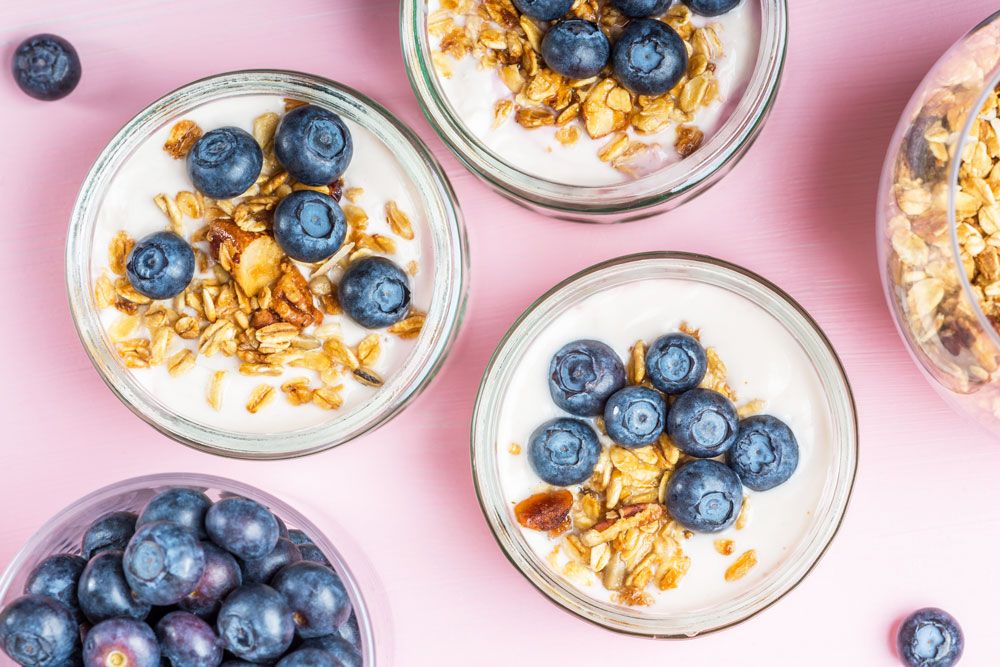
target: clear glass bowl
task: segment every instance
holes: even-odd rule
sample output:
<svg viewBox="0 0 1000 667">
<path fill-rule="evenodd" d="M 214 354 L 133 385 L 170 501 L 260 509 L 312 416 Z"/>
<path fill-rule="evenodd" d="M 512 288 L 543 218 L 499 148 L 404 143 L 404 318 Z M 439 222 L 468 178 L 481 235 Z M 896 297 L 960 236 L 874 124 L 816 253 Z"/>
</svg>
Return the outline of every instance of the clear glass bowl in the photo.
<svg viewBox="0 0 1000 667">
<path fill-rule="evenodd" d="M 429 384 L 443 363 L 459 331 L 465 308 L 468 282 L 468 250 L 460 210 L 448 179 L 423 142 L 382 106 L 358 92 L 328 79 L 287 71 L 256 70 L 223 74 L 196 81 L 164 96 L 139 113 L 121 129 L 102 152 L 83 184 L 70 221 L 66 254 L 66 273 L 71 310 L 77 331 L 92 362 L 107 385 L 139 417 L 177 441 L 208 452 L 232 457 L 268 459 L 305 455 L 338 445 L 382 425 L 400 411 Z M 175 413 L 136 380 L 135 373 L 122 363 L 101 323 L 95 300 L 91 266 L 93 253 L 107 250 L 94 244 L 99 211 L 112 179 L 134 152 L 152 134 L 200 106 L 213 101 L 253 95 L 285 96 L 324 106 L 362 126 L 390 149 L 410 181 L 424 211 L 433 255 L 424 264 L 433 263 L 433 291 L 424 328 L 404 364 L 365 403 L 354 410 L 334 413 L 328 421 L 308 428 L 263 434 L 233 431 L 196 421 L 189 415 Z"/>
<path fill-rule="evenodd" d="M 166 473 L 123 480 L 93 492 L 60 511 L 43 525 L 21 549 L 0 577 L 0 609 L 21 596 L 28 575 L 39 562 L 51 555 L 63 553 L 80 554 L 82 537 L 90 523 L 102 514 L 113 511 L 140 511 L 155 494 L 171 487 L 182 486 L 201 490 L 214 500 L 231 495 L 237 495 L 257 501 L 271 509 L 290 529 L 297 528 L 306 533 L 329 560 L 348 591 L 359 626 L 364 665 L 389 664 L 391 656 L 391 625 L 387 606 L 381 599 L 381 588 L 369 565 L 346 535 L 339 534 L 334 538 L 340 549 L 307 518 L 282 500 L 247 484 L 224 478 L 193 473 Z M 349 560 L 355 569 L 348 566 Z"/>
<path fill-rule="evenodd" d="M 744 95 L 724 125 L 691 156 L 639 179 L 608 186 L 575 186 L 539 178 L 500 158 L 469 130 L 453 109 L 441 85 L 431 59 L 432 50 L 427 33 L 427 0 L 402 0 L 401 5 L 401 35 L 405 65 L 414 91 L 427 118 L 444 142 L 471 171 L 502 195 L 534 211 L 564 219 L 589 222 L 618 222 L 642 219 L 676 207 L 702 193 L 721 179 L 747 151 L 758 135 L 777 95 L 787 49 L 788 13 L 786 0 L 750 0 L 760 3 L 761 23 L 760 49 Z"/>
<path fill-rule="evenodd" d="M 839 529 L 851 494 L 857 466 L 858 446 L 857 421 L 851 388 L 835 351 L 812 318 L 781 289 L 747 270 L 713 258 L 693 254 L 664 252 L 625 256 L 593 266 L 561 282 L 533 303 L 512 326 L 497 348 L 484 375 L 474 409 L 471 444 L 474 479 L 480 504 L 494 537 L 511 563 L 545 596 L 574 615 L 611 630 L 655 638 L 686 638 L 716 631 L 744 621 L 776 602 L 801 582 L 818 561 Z M 706 604 L 683 613 L 663 613 L 597 600 L 569 582 L 528 544 L 511 508 L 518 499 L 505 497 L 498 457 L 509 456 L 506 443 L 499 442 L 501 407 L 516 369 L 534 340 L 555 320 L 593 295 L 626 284 L 652 279 L 674 279 L 721 288 L 754 304 L 767 313 L 797 341 L 810 361 L 824 393 L 822 409 L 830 428 L 829 466 L 806 532 L 791 548 L 779 565 L 740 594 L 718 604 Z"/>
<path fill-rule="evenodd" d="M 956 204 L 959 170 L 972 128 L 988 94 L 1000 83 L 1000 12 L 974 28 L 953 46 L 931 70 L 910 101 L 895 132 L 882 172 L 877 213 L 877 250 L 886 297 L 900 333 L 921 371 L 947 401 L 995 433 L 1000 435 L 1000 338 L 981 308 L 962 264 L 977 261 L 961 251 L 957 234 Z"/>
</svg>

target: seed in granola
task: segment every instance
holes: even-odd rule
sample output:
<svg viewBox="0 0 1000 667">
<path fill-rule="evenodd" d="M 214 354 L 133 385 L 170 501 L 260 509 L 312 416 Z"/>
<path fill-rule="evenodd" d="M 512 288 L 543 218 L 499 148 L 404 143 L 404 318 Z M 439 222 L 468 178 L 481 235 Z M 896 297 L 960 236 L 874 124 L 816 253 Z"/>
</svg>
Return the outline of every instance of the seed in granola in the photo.
<svg viewBox="0 0 1000 667">
<path fill-rule="evenodd" d="M 518 503 L 514 509 L 515 516 L 519 524 L 532 530 L 547 531 L 555 530 L 566 523 L 573 504 L 573 494 L 565 489 L 551 491 L 535 494 Z"/>
<path fill-rule="evenodd" d="M 361 367 L 353 370 L 353 376 L 361 383 L 367 386 L 374 387 L 381 387 L 384 383 L 384 381 L 378 373 L 370 369 Z"/>
</svg>

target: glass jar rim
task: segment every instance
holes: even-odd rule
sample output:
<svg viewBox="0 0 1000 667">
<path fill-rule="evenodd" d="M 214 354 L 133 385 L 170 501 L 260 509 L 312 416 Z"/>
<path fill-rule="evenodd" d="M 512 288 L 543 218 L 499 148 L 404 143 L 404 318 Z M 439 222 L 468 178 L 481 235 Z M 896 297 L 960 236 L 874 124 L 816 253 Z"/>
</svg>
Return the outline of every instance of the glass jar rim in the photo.
<svg viewBox="0 0 1000 667">
<path fill-rule="evenodd" d="M 854 486 L 858 457 L 858 422 L 853 394 L 845 370 L 828 337 L 806 310 L 778 286 L 751 271 L 717 258 L 687 252 L 649 252 L 609 259 L 570 276 L 540 296 L 515 321 L 496 347 L 484 373 L 475 402 L 470 439 L 474 484 L 480 506 L 490 530 L 505 557 L 532 586 L 565 611 L 601 627 L 625 634 L 663 639 L 681 639 L 708 634 L 742 623 L 776 603 L 800 584 L 815 568 L 841 528 Z M 809 532 L 792 556 L 799 556 L 797 561 L 786 561 L 759 586 L 759 600 L 747 593 L 736 599 L 734 608 L 722 612 L 702 613 L 697 627 L 663 629 L 662 619 L 627 612 L 628 608 L 599 601 L 568 584 L 528 547 L 510 516 L 509 503 L 499 490 L 496 433 L 498 409 L 510 371 L 503 377 L 504 369 L 514 364 L 534 337 L 557 315 L 576 303 L 588 286 L 598 290 L 627 282 L 614 283 L 614 270 L 639 272 L 645 264 L 678 273 L 658 277 L 698 280 L 692 272 L 706 269 L 716 280 L 728 280 L 746 291 L 738 294 L 763 308 L 756 298 L 766 298 L 774 310 L 766 310 L 805 348 L 822 380 L 830 417 L 838 442 L 833 455 L 838 467 L 828 479 Z M 725 289 L 726 285 L 702 279 Z"/>
<path fill-rule="evenodd" d="M 72 213 L 66 243 L 66 279 L 72 318 L 84 348 L 105 384 L 137 416 L 175 441 L 209 453 L 238 458 L 273 459 L 307 455 L 342 444 L 387 422 L 409 404 L 436 375 L 458 333 L 464 315 L 468 288 L 468 247 L 460 208 L 449 180 L 431 152 L 415 133 L 378 103 L 354 89 L 319 76 L 284 70 L 261 69 L 237 71 L 210 76 L 179 87 L 146 107 L 124 125 L 101 152 L 84 181 Z M 94 250 L 92 237 L 103 198 L 110 181 L 139 145 L 161 126 L 187 110 L 220 99 L 257 94 L 280 95 L 326 106 L 358 123 L 385 145 L 392 146 L 395 157 L 412 180 L 423 207 L 433 248 L 434 291 L 422 334 L 399 372 L 358 409 L 313 427 L 269 435 L 232 431 L 203 424 L 164 408 L 137 382 L 112 351 L 92 300 L 90 255 Z"/>
<path fill-rule="evenodd" d="M 467 168 L 507 197 L 557 214 L 598 216 L 632 214 L 631 220 L 645 217 L 639 212 L 700 191 L 698 187 L 712 184 L 715 176 L 739 159 L 756 139 L 776 98 L 785 62 L 788 37 L 788 17 L 787 0 L 757 0 L 761 7 L 760 47 L 754 69 L 740 102 L 721 128 L 692 156 L 634 181 L 602 186 L 578 186 L 547 180 L 525 172 L 504 161 L 475 136 L 453 112 L 440 85 L 432 61 L 426 28 L 426 0 L 404 0 L 401 4 L 401 38 L 406 69 L 412 87 L 425 116 L 442 140 Z"/>
</svg>

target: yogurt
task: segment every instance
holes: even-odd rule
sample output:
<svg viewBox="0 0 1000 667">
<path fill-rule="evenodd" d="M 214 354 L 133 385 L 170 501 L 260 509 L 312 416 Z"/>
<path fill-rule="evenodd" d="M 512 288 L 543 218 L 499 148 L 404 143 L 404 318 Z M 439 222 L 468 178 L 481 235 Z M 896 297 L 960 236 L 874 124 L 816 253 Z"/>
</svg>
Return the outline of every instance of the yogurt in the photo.
<svg viewBox="0 0 1000 667">
<path fill-rule="evenodd" d="M 761 307 L 721 287 L 669 278 L 657 278 L 615 286 L 590 296 L 558 315 L 525 350 L 500 403 L 496 448 L 500 483 L 509 507 L 531 495 L 550 488 L 532 471 L 526 450 L 530 434 L 541 423 L 564 414 L 552 403 L 546 378 L 552 356 L 567 342 L 583 338 L 604 341 L 626 361 L 631 346 L 640 339 L 650 343 L 663 334 L 678 331 L 683 323 L 700 330 L 702 344 L 715 350 L 727 367 L 728 382 L 738 396 L 737 407 L 754 399 L 765 401 L 762 411 L 784 420 L 793 430 L 800 448 L 800 465 L 790 480 L 775 489 L 759 493 L 745 489 L 751 504 L 744 529 L 731 528 L 718 534 L 694 534 L 680 545 L 691 561 L 689 570 L 676 589 L 659 592 L 654 582 L 645 590 L 653 597 L 653 605 L 637 608 L 658 616 L 688 614 L 726 603 L 757 587 L 777 571 L 804 540 L 828 487 L 827 479 L 836 457 L 833 429 L 822 382 L 810 359 L 787 329 Z M 562 571 L 568 557 L 560 550 L 554 568 L 568 582 L 599 602 L 613 602 L 613 593 L 602 586 L 599 574 L 569 577 Z M 511 522 L 543 563 L 562 539 L 519 526 L 512 516 Z M 759 562 L 744 578 L 728 583 L 723 576 L 736 557 L 754 548 Z M 736 544 L 732 556 L 720 556 L 713 544 L 718 539 L 732 539 Z M 520 444 L 522 453 L 512 454 L 511 442 Z M 605 448 L 613 443 L 601 436 Z"/>
<path fill-rule="evenodd" d="M 591 139 L 581 125 L 579 140 L 566 146 L 555 137 L 559 127 L 549 126 L 527 129 L 510 117 L 497 126 L 494 121 L 494 104 L 499 100 L 512 98 L 511 93 L 494 69 L 484 69 L 473 54 L 458 60 L 447 58 L 449 77 L 437 71 L 438 82 L 454 115 L 463 123 L 467 131 L 478 139 L 502 161 L 527 174 L 555 182 L 578 186 L 606 186 L 627 182 L 631 177 L 598 157 L 598 152 L 612 137 Z M 726 123 L 744 94 L 754 69 L 760 47 L 761 15 L 759 0 L 745 0 L 737 8 L 719 17 L 708 18 L 692 15 L 692 22 L 696 27 L 714 26 L 723 44 L 724 55 L 716 60 L 719 98 L 710 105 L 697 110 L 691 123 L 704 133 L 706 141 Z M 682 160 L 674 147 L 677 126 L 671 122 L 656 134 L 638 134 L 631 127 L 628 132 L 631 139 L 661 145 L 665 166 Z M 442 8 L 442 0 L 428 0 L 428 15 Z M 436 48 L 439 40 L 430 39 Z"/>
<path fill-rule="evenodd" d="M 360 384 L 346 374 L 341 377 L 343 406 L 332 412 L 311 404 L 291 405 L 281 393 L 279 385 L 295 377 L 309 377 L 313 388 L 321 385 L 314 371 L 287 366 L 280 377 L 240 375 L 239 359 L 218 353 L 212 357 L 197 355 L 195 367 L 178 377 L 170 376 L 165 365 L 131 371 L 144 390 L 168 410 L 187 419 L 216 428 L 251 434 L 272 434 L 303 429 L 341 419 L 365 405 L 377 389 Z M 180 191 L 194 191 L 183 160 L 174 160 L 162 148 L 175 122 L 190 118 L 205 131 L 231 125 L 251 132 L 254 119 L 267 112 L 284 113 L 283 97 L 267 95 L 247 95 L 210 102 L 171 119 L 139 146 L 112 179 L 101 202 L 93 240 L 91 271 L 95 280 L 102 275 L 115 278 L 108 269 L 108 244 L 121 229 L 137 240 L 153 232 L 169 228 L 167 218 L 154 203 L 154 196 L 163 192 L 172 198 Z M 354 156 L 345 176 L 345 189 L 364 188 L 356 204 L 369 214 L 367 233 L 389 235 L 396 243 L 396 251 L 390 258 L 402 267 L 414 261 L 419 270 L 410 279 L 413 309 L 428 312 L 434 277 L 432 240 L 426 226 L 426 212 L 421 208 L 420 197 L 390 148 L 369 131 L 345 117 L 354 142 Z M 378 331 L 381 343 L 381 356 L 372 368 L 388 382 L 405 362 L 416 342 Z M 322 328 L 335 331 L 351 347 L 373 332 L 358 325 L 344 315 L 325 315 Z M 393 235 L 384 213 L 386 204 L 394 200 L 414 225 L 415 239 L 409 242 Z M 263 383 L 274 386 L 277 396 L 253 415 L 245 407 L 254 388 Z M 214 372 L 226 370 L 221 407 L 217 412 L 205 399 Z M 174 337 L 168 356 L 186 347 L 196 352 L 198 341 Z M 107 330 L 123 315 L 112 307 L 101 311 L 101 322 Z M 187 237 L 205 222 L 185 219 Z M 149 332 L 141 326 L 131 337 L 149 337 Z M 311 267 L 298 265 L 308 281 Z M 207 253 L 207 243 L 194 244 Z M 302 332 L 309 335 L 317 327 L 311 327 Z"/>
</svg>

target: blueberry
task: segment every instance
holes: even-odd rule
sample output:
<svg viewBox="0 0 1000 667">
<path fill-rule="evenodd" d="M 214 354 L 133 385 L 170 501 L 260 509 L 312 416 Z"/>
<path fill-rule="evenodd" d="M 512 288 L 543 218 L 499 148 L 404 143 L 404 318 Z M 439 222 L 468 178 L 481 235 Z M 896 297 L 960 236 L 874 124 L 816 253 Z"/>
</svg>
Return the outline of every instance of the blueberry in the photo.
<svg viewBox="0 0 1000 667">
<path fill-rule="evenodd" d="M 58 554 L 46 558 L 35 566 L 30 573 L 24 588 L 24 594 L 42 595 L 50 597 L 60 602 L 69 608 L 74 614 L 78 613 L 79 605 L 77 593 L 80 577 L 86 565 L 86 560 L 79 556 L 67 554 Z"/>
<path fill-rule="evenodd" d="M 681 394 L 671 405 L 667 419 L 667 434 L 676 446 L 688 455 L 699 458 L 712 458 L 723 454 L 735 443 L 738 433 L 738 418 L 735 407 L 726 397 L 714 391 L 706 389 L 694 389 Z"/>
<path fill-rule="evenodd" d="M 183 238 L 171 231 L 160 231 L 145 237 L 137 243 L 129 254 L 126 263 L 126 271 L 129 282 L 138 292 L 154 300 L 169 299 L 182 292 L 192 280 L 195 265 L 193 249 Z"/>
<path fill-rule="evenodd" d="M 163 617 L 156 626 L 156 634 L 159 640 L 162 654 L 175 667 L 216 667 L 221 663 L 223 655 L 222 645 L 211 626 L 199 617 L 184 611 L 174 611 Z"/>
<path fill-rule="evenodd" d="M 642 447 L 656 442 L 665 427 L 667 410 L 666 402 L 659 392 L 651 388 L 639 386 L 630 386 L 619 390 L 608 399 L 604 413 L 605 426 L 609 437 L 622 447 L 633 448 Z"/>
<path fill-rule="evenodd" d="M 278 527 L 279 533 L 279 537 L 284 538 L 289 538 L 289 531 L 284 521 L 278 516 L 274 514 Z"/>
<path fill-rule="evenodd" d="M 146 623 L 129 618 L 116 618 L 103 621 L 92 628 L 88 633 L 84 642 L 84 659 L 87 667 L 160 667 L 161 653 L 155 633 Z"/>
<path fill-rule="evenodd" d="M 288 538 L 297 545 L 310 544 L 314 544 L 313 540 L 303 531 L 298 529 L 292 529 L 288 531 Z"/>
<path fill-rule="evenodd" d="M 121 551 L 102 551 L 90 560 L 81 575 L 78 593 L 80 609 L 91 622 L 96 623 L 112 617 L 128 617 L 139 620 L 145 619 L 150 612 L 151 606 L 138 600 L 134 595 L 126 580 L 123 568 Z"/>
<path fill-rule="evenodd" d="M 701 344 L 694 337 L 681 333 L 673 333 L 658 338 L 649 348 L 646 354 L 646 370 L 651 382 L 655 387 L 668 394 L 679 394 L 695 388 L 700 384 L 707 371 L 707 356 Z"/>
<path fill-rule="evenodd" d="M 327 566 L 307 561 L 302 561 L 285 566 L 271 579 L 271 586 L 285 597 L 293 613 L 297 632 L 303 638 L 317 637 L 334 633 L 338 627 L 347 620 L 351 612 L 351 603 L 345 587 L 337 574 Z"/>
<path fill-rule="evenodd" d="M 275 547 L 270 553 L 260 558 L 244 560 L 241 564 L 244 581 L 248 583 L 267 583 L 276 572 L 286 565 L 302 560 L 302 556 L 297 545 L 286 538 L 279 538 Z"/>
<path fill-rule="evenodd" d="M 550 69 L 571 79 L 586 79 L 598 75 L 608 62 L 610 54 L 610 43 L 605 35 L 595 23 L 580 19 L 570 19 L 561 21 L 547 31 L 542 41 L 541 48 L 542 57 Z"/>
<path fill-rule="evenodd" d="M 518 11 L 532 18 L 543 21 L 549 21 L 557 19 L 567 14 L 572 7 L 574 0 L 512 0 Z"/>
<path fill-rule="evenodd" d="M 334 660 L 335 667 L 363 667 L 363 660 L 359 649 L 341 637 L 333 635 L 328 635 L 321 637 L 313 638 L 302 642 L 300 649 L 319 649 L 331 656 Z"/>
<path fill-rule="evenodd" d="M 313 544 L 299 544 L 298 547 L 303 560 L 313 562 L 320 563 L 328 566 L 332 566 L 330 562 L 323 552 L 319 548 Z"/>
<path fill-rule="evenodd" d="M 211 131 L 200 137 L 187 155 L 187 172 L 196 189 L 207 196 L 216 199 L 230 199 L 247 191 L 256 181 L 261 172 L 263 161 L 262 150 L 252 135 L 238 127 L 223 127 Z"/>
<path fill-rule="evenodd" d="M 712 17 L 721 15 L 730 11 L 739 5 L 742 0 L 682 0 L 695 14 Z"/>
<path fill-rule="evenodd" d="M 175 604 L 194 590 L 204 571 L 205 561 L 204 552 L 195 535 L 180 525 L 160 520 L 140 527 L 130 541 L 124 553 L 123 562 L 125 576 L 137 599 L 150 604 L 162 606 Z"/>
<path fill-rule="evenodd" d="M 137 518 L 133 512 L 118 511 L 103 515 L 91 524 L 85 532 L 82 541 L 82 556 L 88 560 L 99 551 L 110 549 L 115 550 L 124 550 L 135 530 Z"/>
<path fill-rule="evenodd" d="M 241 587 L 228 596 L 220 609 L 216 623 L 218 633 L 226 650 L 238 657 L 253 662 L 273 661 L 283 654 L 291 644 L 295 634 L 295 624 L 292 613 L 283 595 L 265 584 L 248 584 Z"/>
<path fill-rule="evenodd" d="M 781 485 L 790 478 L 797 468 L 799 457 L 799 448 L 794 434 L 784 422 L 770 415 L 755 415 L 740 421 L 737 439 L 726 455 L 726 462 L 740 477 L 744 485 L 755 491 L 766 491 Z"/>
<path fill-rule="evenodd" d="M 205 557 L 205 565 L 203 573 L 193 590 L 178 603 L 180 608 L 202 617 L 209 617 L 217 612 L 224 598 L 243 583 L 241 569 L 235 557 L 210 542 L 202 542 L 201 544 Z"/>
<path fill-rule="evenodd" d="M 682 465 L 668 480 L 666 504 L 670 515 L 682 525 L 694 531 L 712 533 L 724 530 L 735 522 L 742 504 L 743 493 L 739 477 L 729 468 L 716 460 L 695 460 Z"/>
<path fill-rule="evenodd" d="M 14 77 L 21 90 L 30 96 L 40 100 L 50 101 L 60 99 L 70 94 L 76 87 L 82 75 L 81 63 L 75 48 L 64 38 L 50 34 L 39 34 L 26 39 L 15 49 L 12 65 Z"/>
<path fill-rule="evenodd" d="M 569 418 L 557 418 L 541 425 L 531 435 L 529 445 L 529 462 L 538 476 L 547 483 L 558 486 L 568 486 L 581 483 L 591 476 L 600 454 L 601 447 L 596 433 L 590 425 L 581 420 Z"/>
<path fill-rule="evenodd" d="M 578 340 L 565 345 L 554 356 L 550 364 L 548 382 L 551 395 L 557 406 L 573 415 L 587 417 L 600 415 L 608 398 L 625 385 L 625 370 L 621 360 L 608 345 L 595 340 Z"/>
<path fill-rule="evenodd" d="M 57 667 L 70 658 L 78 644 L 78 625 L 71 610 L 53 598 L 40 595 L 26 595 L 13 601 L 0 612 L 0 648 L 18 664 L 33 667 Z"/>
<path fill-rule="evenodd" d="M 913 613 L 905 619 L 899 629 L 897 637 L 897 645 L 900 656 L 904 663 L 910 667 L 950 667 L 958 663 L 964 651 L 964 635 L 958 623 L 948 612 L 935 608 L 924 608 Z"/>
<path fill-rule="evenodd" d="M 219 501 L 210 508 L 206 516 L 206 530 L 214 543 L 238 557 L 245 560 L 265 556 L 273 550 L 279 538 L 278 524 L 273 514 L 261 504 L 249 499 L 238 497 L 230 497 Z"/>
<path fill-rule="evenodd" d="M 361 634 L 357 617 L 352 611 L 350 616 L 346 622 L 339 626 L 338 631 L 339 636 L 347 642 L 358 651 L 361 651 Z"/>
<path fill-rule="evenodd" d="M 335 658 L 330 653 L 318 648 L 301 648 L 288 654 L 277 663 L 276 667 L 343 667 L 343 663 Z"/>
<path fill-rule="evenodd" d="M 276 157 L 293 178 L 308 185 L 317 186 L 330 184 L 340 178 L 346 170 L 353 156 L 353 143 L 350 131 L 340 117 L 325 109 L 312 105 L 304 105 L 289 111 L 281 120 L 275 133 L 274 148 Z"/>
<path fill-rule="evenodd" d="M 303 190 L 292 193 L 281 200 L 274 212 L 273 231 L 275 239 L 285 252 L 294 259 L 305 262 L 319 262 L 333 255 L 341 246 L 346 236 L 347 228 L 346 217 L 338 203 L 331 196 L 315 191 Z"/>
<path fill-rule="evenodd" d="M 176 487 L 162 492 L 153 497 L 147 504 L 137 521 L 137 526 L 159 521 L 169 521 L 187 529 L 203 541 L 207 536 L 204 526 L 205 515 L 212 502 L 204 493 L 195 489 Z"/>
<path fill-rule="evenodd" d="M 672 4 L 674 0 L 613 0 L 613 4 L 623 14 L 628 17 L 635 18 L 651 17 L 663 14 Z"/>
<path fill-rule="evenodd" d="M 349 266 L 342 277 L 338 287 L 339 299 L 341 306 L 347 314 L 359 324 L 369 329 L 384 328 L 402 320 L 408 313 L 411 297 L 409 278 L 401 268 L 391 261 L 383 257 L 371 256 L 356 261 Z"/>
<path fill-rule="evenodd" d="M 611 62 L 618 81 L 632 92 L 643 95 L 660 95 L 672 89 L 686 73 L 688 64 L 687 48 L 682 38 L 667 24 L 655 19 L 632 19 L 622 32 L 612 51 Z"/>
</svg>

